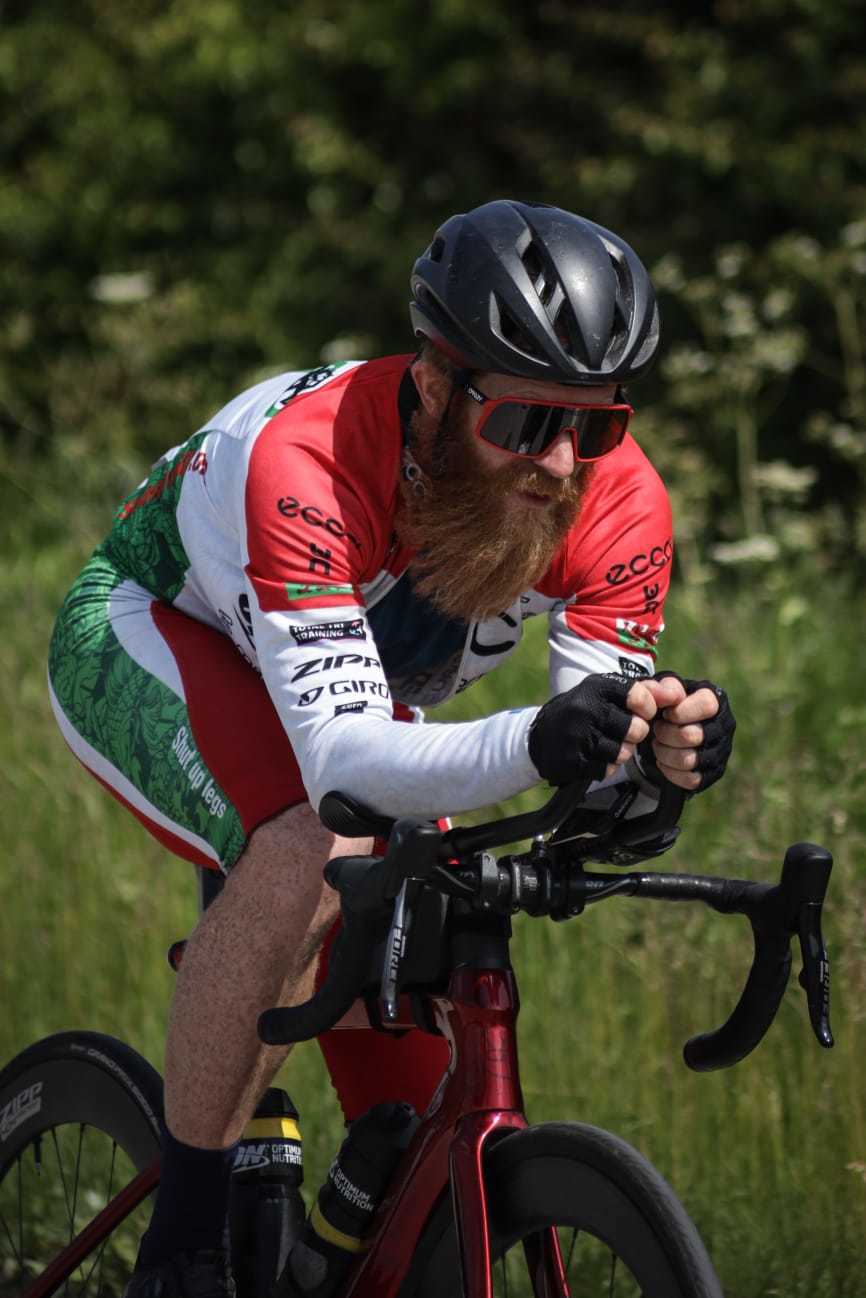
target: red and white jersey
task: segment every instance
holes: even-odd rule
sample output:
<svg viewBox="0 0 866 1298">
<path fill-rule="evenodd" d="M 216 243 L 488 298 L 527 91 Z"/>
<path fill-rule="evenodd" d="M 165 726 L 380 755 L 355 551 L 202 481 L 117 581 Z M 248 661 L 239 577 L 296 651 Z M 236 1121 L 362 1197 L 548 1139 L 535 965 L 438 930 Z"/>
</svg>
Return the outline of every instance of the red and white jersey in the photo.
<svg viewBox="0 0 866 1298">
<path fill-rule="evenodd" d="M 496 617 L 469 623 L 447 618 L 415 594 L 408 566 L 412 556 L 396 542 L 393 527 L 404 441 L 397 396 L 410 355 L 276 376 L 234 398 L 187 442 L 167 453 L 121 506 L 104 548 L 121 572 L 188 614 L 224 631 L 264 679 L 294 748 L 312 804 L 336 788 L 389 815 L 453 813 L 495 802 L 533 785 L 539 778 L 527 752 L 527 735 L 536 707 L 503 712 L 470 723 L 394 725 L 394 705 L 434 707 L 494 669 L 518 648 L 525 619 L 545 613 L 549 620 L 551 691 L 566 690 L 591 672 L 614 671 L 637 676 L 652 672 L 673 554 L 668 496 L 656 472 L 630 435 L 618 450 L 597 464 L 578 519 L 541 580 Z"/>
</svg>

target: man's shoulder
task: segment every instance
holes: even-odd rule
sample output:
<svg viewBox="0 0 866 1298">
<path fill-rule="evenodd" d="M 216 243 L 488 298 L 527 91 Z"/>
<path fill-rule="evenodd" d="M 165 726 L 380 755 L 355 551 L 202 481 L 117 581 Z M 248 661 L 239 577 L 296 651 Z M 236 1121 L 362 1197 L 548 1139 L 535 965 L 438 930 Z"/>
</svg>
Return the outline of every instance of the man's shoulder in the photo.
<svg viewBox="0 0 866 1298">
<path fill-rule="evenodd" d="M 577 517 L 539 588 L 547 594 L 575 593 L 602 564 L 617 562 L 619 548 L 657 550 L 669 557 L 672 549 L 672 523 L 670 503 L 666 487 L 650 460 L 630 434 L 617 451 L 596 464 Z"/>
<path fill-rule="evenodd" d="M 585 545 L 590 535 L 612 529 L 619 533 L 625 527 L 639 524 L 642 520 L 651 524 L 659 519 L 670 520 L 670 504 L 667 490 L 659 474 L 645 453 L 631 435 L 627 434 L 620 448 L 614 453 L 596 464 L 582 502 L 580 511 L 569 535 L 570 544 Z"/>
<path fill-rule="evenodd" d="M 627 433 L 620 447 L 612 454 L 597 462 L 587 493 L 587 504 L 597 506 L 611 500 L 621 500 L 636 493 L 649 492 L 654 496 L 667 499 L 667 492 L 661 477 L 647 455 L 632 435 Z"/>
<path fill-rule="evenodd" d="M 401 379 L 410 361 L 411 356 L 394 356 L 365 361 L 354 361 L 325 366 L 292 377 L 263 413 L 262 434 L 288 444 L 295 442 L 307 444 L 311 433 L 314 437 L 317 431 L 335 443 L 344 438 L 366 442 L 371 436 L 383 440 L 394 440 L 401 433 L 397 399 Z"/>
<path fill-rule="evenodd" d="M 386 406 L 392 392 L 396 394 L 401 378 L 412 358 L 409 354 L 367 360 L 348 360 L 321 364 L 304 370 L 285 370 L 268 376 L 241 391 L 208 419 L 202 428 L 216 430 L 241 438 L 257 433 L 274 423 L 277 430 L 292 429 L 297 414 L 304 423 L 334 415 L 344 401 L 375 402 L 377 393 Z"/>
<path fill-rule="evenodd" d="M 402 434 L 397 399 L 401 377 L 412 357 L 391 357 L 356 364 L 335 374 L 309 372 L 307 386 L 298 386 L 262 425 L 251 443 L 245 486 L 244 510 L 248 532 L 264 532 L 271 552 L 287 545 L 296 531 L 303 551 L 311 528 L 319 528 L 314 541 L 335 566 L 338 546 L 345 547 L 348 566 L 366 582 L 377 574 L 389 545 L 398 487 Z"/>
</svg>

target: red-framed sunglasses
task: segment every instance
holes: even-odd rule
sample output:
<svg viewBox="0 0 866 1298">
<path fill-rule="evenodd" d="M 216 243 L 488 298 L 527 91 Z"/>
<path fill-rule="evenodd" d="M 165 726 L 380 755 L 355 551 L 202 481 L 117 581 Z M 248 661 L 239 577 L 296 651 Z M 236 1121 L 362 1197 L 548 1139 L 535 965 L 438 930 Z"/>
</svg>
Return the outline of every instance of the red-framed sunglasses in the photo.
<svg viewBox="0 0 866 1298">
<path fill-rule="evenodd" d="M 543 457 L 562 431 L 570 432 L 575 461 L 592 462 L 602 458 L 617 448 L 623 440 L 633 408 L 626 403 L 612 404 L 578 402 L 553 404 L 539 400 L 488 397 L 469 381 L 465 380 L 458 385 L 482 410 L 475 432 L 482 439 L 501 450 L 529 459 Z"/>
</svg>

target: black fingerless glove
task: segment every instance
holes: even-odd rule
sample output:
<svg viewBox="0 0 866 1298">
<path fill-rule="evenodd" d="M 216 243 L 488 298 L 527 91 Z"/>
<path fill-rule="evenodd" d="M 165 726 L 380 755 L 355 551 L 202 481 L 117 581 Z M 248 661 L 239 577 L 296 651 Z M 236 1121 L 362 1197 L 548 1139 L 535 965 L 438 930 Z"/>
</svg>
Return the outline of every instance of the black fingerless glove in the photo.
<svg viewBox="0 0 866 1298">
<path fill-rule="evenodd" d="M 665 677 L 673 677 L 682 683 L 688 696 L 703 688 L 709 688 L 716 696 L 719 703 L 719 710 L 713 718 L 700 723 L 704 733 L 704 739 L 698 750 L 698 763 L 694 769 L 701 777 L 701 783 L 692 793 L 702 792 L 720 779 L 724 773 L 732 750 L 736 722 L 725 691 L 709 680 L 697 680 L 680 677 L 676 672 L 664 670 L 656 673 L 652 679 L 660 680 Z M 652 747 L 652 728 L 650 734 L 638 747 L 641 768 L 651 778 L 661 779 Z"/>
<path fill-rule="evenodd" d="M 542 778 L 557 786 L 585 776 L 597 781 L 603 779 L 608 765 L 616 760 L 632 717 L 625 705 L 626 697 L 634 681 L 624 676 L 612 673 L 590 675 L 571 690 L 555 696 L 542 706 L 531 726 L 528 740 L 529 756 Z"/>
</svg>

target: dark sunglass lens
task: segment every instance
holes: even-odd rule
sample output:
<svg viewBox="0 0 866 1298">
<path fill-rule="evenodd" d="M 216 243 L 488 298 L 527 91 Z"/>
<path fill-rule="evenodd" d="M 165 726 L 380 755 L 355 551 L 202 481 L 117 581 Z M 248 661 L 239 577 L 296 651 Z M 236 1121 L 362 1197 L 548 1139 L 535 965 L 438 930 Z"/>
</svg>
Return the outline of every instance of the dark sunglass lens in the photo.
<svg viewBox="0 0 866 1298">
<path fill-rule="evenodd" d="M 628 410 L 581 410 L 576 417 L 570 421 L 577 431 L 577 452 L 580 460 L 587 461 L 601 458 L 616 448 L 622 440 L 628 423 Z"/>
<path fill-rule="evenodd" d="M 525 406 L 525 413 L 518 451 L 522 454 L 533 456 L 542 455 L 556 438 L 566 422 L 566 417 L 573 413 L 558 407 L 539 406 Z"/>
<path fill-rule="evenodd" d="M 493 408 L 478 430 L 483 439 L 500 448 L 518 454 L 534 456 L 543 454 L 567 422 L 571 422 L 573 411 L 542 405 L 531 405 L 515 402 L 506 402 Z"/>
<path fill-rule="evenodd" d="M 543 456 L 562 430 L 574 430 L 576 434 L 577 455 L 580 460 L 592 460 L 600 458 L 616 448 L 622 440 L 629 420 L 629 410 L 604 408 L 584 409 L 505 401 L 492 407 L 480 422 L 478 432 L 484 440 L 511 453 L 534 457 Z"/>
</svg>

